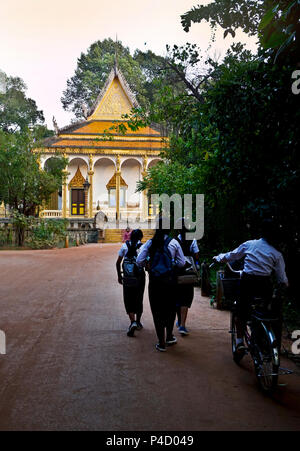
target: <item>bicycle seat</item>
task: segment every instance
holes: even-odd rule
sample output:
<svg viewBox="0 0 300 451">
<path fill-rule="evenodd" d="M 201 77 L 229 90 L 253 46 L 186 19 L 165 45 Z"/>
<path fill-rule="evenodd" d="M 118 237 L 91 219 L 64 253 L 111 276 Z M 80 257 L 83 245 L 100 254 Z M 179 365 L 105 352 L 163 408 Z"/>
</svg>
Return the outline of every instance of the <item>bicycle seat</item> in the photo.
<svg viewBox="0 0 300 451">
<path fill-rule="evenodd" d="M 255 311 L 251 314 L 251 318 L 259 321 L 270 322 L 275 322 L 279 320 L 280 319 L 276 316 L 272 317 L 272 314 L 270 314 L 271 312 L 264 311 L 266 312 L 259 311 Z"/>
</svg>

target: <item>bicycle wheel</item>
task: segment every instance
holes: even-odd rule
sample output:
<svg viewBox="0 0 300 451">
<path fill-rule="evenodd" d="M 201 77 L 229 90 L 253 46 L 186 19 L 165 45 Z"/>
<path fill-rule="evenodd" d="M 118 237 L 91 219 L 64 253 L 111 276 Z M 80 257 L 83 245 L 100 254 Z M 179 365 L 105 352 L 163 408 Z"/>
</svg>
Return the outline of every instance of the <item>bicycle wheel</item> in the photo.
<svg viewBox="0 0 300 451">
<path fill-rule="evenodd" d="M 259 327 L 254 330 L 254 336 L 252 333 L 253 343 L 253 356 L 255 372 L 260 388 L 265 392 L 272 392 L 276 387 L 278 383 L 279 360 L 279 356 L 274 333 L 271 327 L 270 327 L 265 324 L 261 323 Z"/>
<path fill-rule="evenodd" d="M 231 336 L 231 342 L 233 359 L 238 365 L 246 353 L 243 352 L 238 352 L 236 342 L 237 338 L 236 319 L 236 315 L 234 311 L 232 312 L 231 313 L 231 325 L 230 323 L 231 330 L 230 328 Z"/>
</svg>

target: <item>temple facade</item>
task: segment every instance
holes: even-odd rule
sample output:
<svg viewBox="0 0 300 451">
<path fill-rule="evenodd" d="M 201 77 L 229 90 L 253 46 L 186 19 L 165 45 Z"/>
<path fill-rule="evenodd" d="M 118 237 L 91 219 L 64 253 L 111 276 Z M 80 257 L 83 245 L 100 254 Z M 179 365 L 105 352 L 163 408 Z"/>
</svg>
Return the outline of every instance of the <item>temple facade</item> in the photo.
<svg viewBox="0 0 300 451">
<path fill-rule="evenodd" d="M 68 158 L 68 166 L 65 170 L 65 178 L 61 191 L 53 195 L 50 202 L 41 213 L 42 217 L 85 218 L 93 218 L 100 210 L 107 218 L 121 220 L 135 218 L 141 221 L 147 220 L 152 213 L 149 205 L 146 192 L 136 192 L 137 182 L 141 180 L 149 168 L 157 163 L 160 159 L 160 154 L 165 145 L 166 139 L 159 127 L 155 125 L 134 131 L 129 130 L 124 134 L 110 128 L 117 124 L 127 124 L 122 115 L 129 114 L 133 107 L 139 107 L 136 99 L 120 70 L 115 66 L 112 70 L 106 83 L 90 111 L 86 111 L 86 119 L 61 129 L 56 128 L 56 135 L 45 140 L 40 159 L 41 167 L 45 169 L 50 160 L 58 153 Z"/>
</svg>

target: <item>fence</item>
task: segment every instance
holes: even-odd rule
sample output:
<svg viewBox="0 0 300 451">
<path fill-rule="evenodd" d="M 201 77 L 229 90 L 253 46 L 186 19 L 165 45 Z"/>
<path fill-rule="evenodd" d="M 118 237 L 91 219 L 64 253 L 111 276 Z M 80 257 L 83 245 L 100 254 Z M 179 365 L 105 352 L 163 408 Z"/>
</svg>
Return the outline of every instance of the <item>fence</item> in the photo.
<svg viewBox="0 0 300 451">
<path fill-rule="evenodd" d="M 25 231 L 25 238 L 24 242 L 26 247 L 38 248 L 55 247 L 59 244 L 61 248 L 65 241 L 65 236 L 68 236 L 70 244 L 98 243 L 99 230 L 94 227 L 93 220 L 85 220 L 78 223 L 78 220 L 74 221 L 71 220 L 62 227 L 61 230 L 51 227 L 49 231 L 45 230 L 47 224 L 57 225 L 59 220 L 62 218 L 54 217 L 45 219 L 41 218 L 32 218 L 30 226 L 27 227 Z M 15 226 L 12 218 L 0 218 L 0 247 L 9 247 L 18 245 L 18 238 Z M 41 230 L 37 234 L 37 229 L 40 225 Z"/>
</svg>

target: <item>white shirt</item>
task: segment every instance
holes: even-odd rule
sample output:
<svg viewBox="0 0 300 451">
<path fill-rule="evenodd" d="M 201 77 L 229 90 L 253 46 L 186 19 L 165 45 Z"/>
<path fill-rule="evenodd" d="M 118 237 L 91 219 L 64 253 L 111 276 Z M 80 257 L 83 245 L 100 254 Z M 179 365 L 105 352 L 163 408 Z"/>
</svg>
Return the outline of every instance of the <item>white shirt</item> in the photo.
<svg viewBox="0 0 300 451">
<path fill-rule="evenodd" d="M 168 245 L 168 249 L 171 255 L 172 259 L 178 267 L 184 267 L 186 262 L 182 249 L 180 245 L 177 240 L 173 239 L 172 239 Z M 137 258 L 136 263 L 140 266 L 144 266 L 149 255 L 151 246 L 152 244 L 152 240 L 148 240 L 140 249 L 140 252 Z M 167 234 L 166 236 L 165 234 L 165 241 L 168 237 Z"/>
<path fill-rule="evenodd" d="M 243 271 L 248 274 L 262 276 L 270 276 L 274 269 L 278 282 L 281 283 L 288 284 L 288 281 L 285 270 L 285 263 L 282 254 L 269 244 L 262 238 L 260 239 L 247 241 L 231 252 L 220 254 L 215 258 L 220 263 L 238 260 L 245 257 Z"/>
<path fill-rule="evenodd" d="M 124 243 L 118 253 L 119 256 L 124 258 L 127 255 L 128 251 L 128 247 L 126 243 Z M 138 255 L 141 249 L 141 246 L 138 250 L 137 248 L 137 253 Z M 141 243 L 140 239 L 137 244 Z M 129 241 L 129 242 L 131 246 L 131 241 Z"/>
<path fill-rule="evenodd" d="M 199 253 L 199 250 L 198 245 L 196 239 L 193 239 L 193 240 L 191 244 L 190 249 L 191 253 L 195 254 Z M 179 240 L 181 240 L 181 234 L 178 235 Z"/>
</svg>

